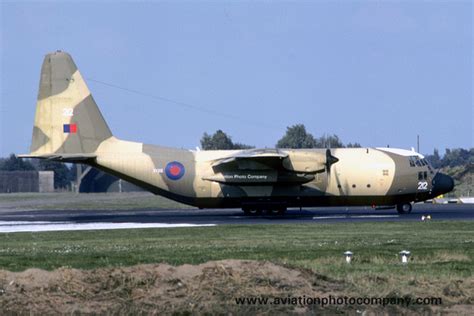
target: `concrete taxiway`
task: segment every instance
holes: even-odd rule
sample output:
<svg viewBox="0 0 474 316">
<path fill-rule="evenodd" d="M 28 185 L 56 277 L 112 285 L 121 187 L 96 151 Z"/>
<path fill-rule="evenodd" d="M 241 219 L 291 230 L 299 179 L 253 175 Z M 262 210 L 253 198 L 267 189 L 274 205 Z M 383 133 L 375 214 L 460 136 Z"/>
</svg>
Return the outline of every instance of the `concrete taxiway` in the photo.
<svg viewBox="0 0 474 316">
<path fill-rule="evenodd" d="M 49 210 L 33 211 L 15 210 L 0 213 L 0 232 L 35 231 L 70 230 L 113 229 L 136 228 L 157 228 L 176 227 L 207 226 L 227 224 L 278 224 L 301 223 L 328 223 L 351 222 L 400 221 L 420 221 L 424 217 L 430 216 L 433 221 L 455 220 L 470 221 L 474 220 L 474 204 L 419 204 L 414 206 L 412 213 L 405 215 L 399 215 L 394 209 L 376 210 L 366 207 L 332 208 L 290 209 L 284 216 L 261 214 L 263 215 L 245 216 L 239 209 L 217 209 L 203 210 L 191 209 L 179 210 L 175 209 L 154 211 L 146 210 L 121 211 L 105 210 Z"/>
</svg>

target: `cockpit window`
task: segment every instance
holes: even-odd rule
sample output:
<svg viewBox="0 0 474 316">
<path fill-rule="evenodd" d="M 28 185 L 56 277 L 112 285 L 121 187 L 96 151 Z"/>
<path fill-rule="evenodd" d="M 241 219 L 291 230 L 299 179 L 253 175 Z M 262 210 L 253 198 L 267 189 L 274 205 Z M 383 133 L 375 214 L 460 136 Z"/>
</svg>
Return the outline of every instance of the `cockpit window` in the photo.
<svg viewBox="0 0 474 316">
<path fill-rule="evenodd" d="M 411 167 L 415 167 L 416 166 L 420 167 L 429 165 L 427 161 L 424 159 L 420 159 L 420 157 L 416 156 L 409 156 L 409 162 Z"/>
</svg>

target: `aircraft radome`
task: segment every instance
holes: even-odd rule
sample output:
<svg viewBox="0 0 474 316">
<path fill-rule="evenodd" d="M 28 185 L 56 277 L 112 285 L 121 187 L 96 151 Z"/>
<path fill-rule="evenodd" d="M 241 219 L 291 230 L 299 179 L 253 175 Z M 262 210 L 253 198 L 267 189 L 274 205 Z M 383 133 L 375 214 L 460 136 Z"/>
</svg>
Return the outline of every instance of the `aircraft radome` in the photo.
<svg viewBox="0 0 474 316">
<path fill-rule="evenodd" d="M 223 150 L 197 151 L 164 147 L 122 140 L 114 137 L 99 110 L 85 82 L 69 54 L 58 51 L 46 55 L 42 67 L 30 153 L 19 157 L 48 159 L 89 165 L 124 179 L 152 192 L 180 202 L 202 208 L 242 208 L 247 215 L 262 212 L 283 213 L 290 207 L 373 205 L 371 206 L 396 206 L 399 213 L 410 213 L 413 202 L 427 200 L 452 190 L 454 185 L 452 178 L 433 169 L 422 155 L 413 151 L 391 148 L 280 149 Z"/>
</svg>

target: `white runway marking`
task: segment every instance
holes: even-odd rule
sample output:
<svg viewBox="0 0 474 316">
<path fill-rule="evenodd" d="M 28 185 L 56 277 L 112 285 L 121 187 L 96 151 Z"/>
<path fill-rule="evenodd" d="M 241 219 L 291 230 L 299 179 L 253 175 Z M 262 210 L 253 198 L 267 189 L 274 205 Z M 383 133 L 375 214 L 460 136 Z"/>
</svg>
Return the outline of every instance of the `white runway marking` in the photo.
<svg viewBox="0 0 474 316">
<path fill-rule="evenodd" d="M 60 222 L 50 222 L 40 221 L 36 222 L 22 221 L 0 221 L 0 233 L 19 232 L 33 232 L 56 231 L 90 230 L 126 229 L 143 228 L 165 228 L 188 227 L 196 227 L 217 226 L 214 224 L 192 224 L 182 223 L 178 224 L 158 223 L 82 223 Z"/>
<path fill-rule="evenodd" d="M 318 219 L 337 219 L 356 218 L 396 218 L 401 217 L 398 215 L 336 215 L 332 216 L 319 216 L 313 217 L 313 220 Z"/>
</svg>

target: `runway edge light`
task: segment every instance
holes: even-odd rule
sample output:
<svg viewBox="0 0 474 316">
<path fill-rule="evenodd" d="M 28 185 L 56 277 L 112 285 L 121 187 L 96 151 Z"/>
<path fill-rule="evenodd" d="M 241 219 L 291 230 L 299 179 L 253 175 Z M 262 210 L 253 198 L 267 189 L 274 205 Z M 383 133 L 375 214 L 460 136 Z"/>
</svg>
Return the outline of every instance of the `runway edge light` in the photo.
<svg viewBox="0 0 474 316">
<path fill-rule="evenodd" d="M 408 260 L 411 255 L 410 251 L 404 250 L 402 250 L 399 254 L 401 258 L 401 260 L 403 264 L 407 264 L 408 262 Z"/>
<path fill-rule="evenodd" d="M 421 221 L 430 221 L 431 219 L 431 215 L 425 215 L 427 216 L 423 215 L 421 218 Z"/>
<path fill-rule="evenodd" d="M 353 253 L 350 251 L 346 251 L 345 253 L 344 251 L 345 260 L 347 264 L 350 264 L 353 256 Z"/>
</svg>

